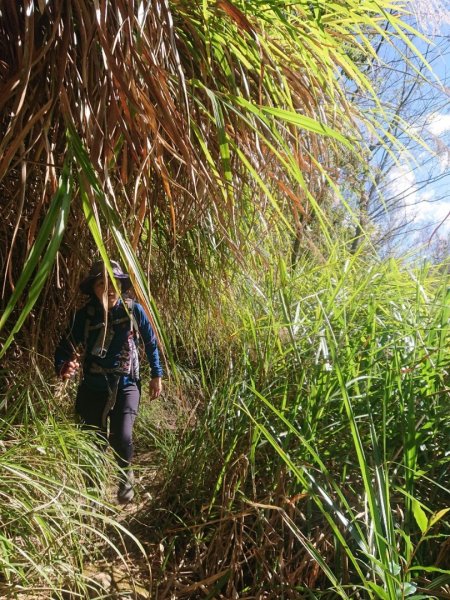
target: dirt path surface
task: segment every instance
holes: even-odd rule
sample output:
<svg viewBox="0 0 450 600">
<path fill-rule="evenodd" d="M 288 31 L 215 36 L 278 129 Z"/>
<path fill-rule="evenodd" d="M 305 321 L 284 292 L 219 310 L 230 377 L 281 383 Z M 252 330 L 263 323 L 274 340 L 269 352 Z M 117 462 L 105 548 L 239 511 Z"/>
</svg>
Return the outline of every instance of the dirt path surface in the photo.
<svg viewBox="0 0 450 600">
<path fill-rule="evenodd" d="M 118 557 L 112 550 L 110 561 L 104 560 L 88 565 L 83 572 L 92 579 L 94 587 L 92 597 L 98 597 L 100 591 L 103 599 L 122 600 L 128 599 L 143 600 L 151 597 L 152 581 L 152 569 L 149 562 L 149 557 L 155 556 L 155 541 L 151 541 L 151 531 L 145 520 L 148 507 L 152 499 L 152 491 L 155 487 L 157 468 L 153 463 L 152 453 L 146 452 L 138 454 L 134 465 L 135 479 L 135 496 L 132 502 L 121 506 L 117 503 L 116 494 L 117 490 L 115 486 L 111 486 L 107 492 L 107 501 L 116 507 L 118 511 L 114 518 L 125 530 L 119 534 L 115 527 L 111 535 L 111 541 L 119 546 L 124 556 Z"/>
<path fill-rule="evenodd" d="M 135 457 L 133 463 L 135 478 L 135 496 L 132 502 L 122 506 L 117 503 L 117 487 L 112 485 L 108 488 L 105 499 L 117 509 L 114 519 L 124 528 L 119 537 L 116 527 L 111 527 L 110 538 L 121 550 L 124 555 L 120 557 L 111 549 L 108 553 L 108 559 L 88 565 L 85 570 L 95 583 L 93 597 L 114 600 L 143 600 L 149 598 L 154 598 L 155 580 L 161 578 L 161 566 L 164 561 L 164 549 L 154 528 L 154 519 L 150 524 L 148 516 L 154 510 L 153 499 L 159 493 L 162 483 L 159 476 L 161 472 L 155 452 L 147 446 L 148 440 L 146 422 L 165 431 L 176 431 L 178 419 L 185 423 L 192 422 L 192 406 L 178 402 L 173 405 L 166 400 L 163 402 L 154 402 L 149 406 L 144 404 L 141 408 L 135 435 Z M 173 597 L 164 578 L 162 598 L 168 600 Z M 139 436 L 139 425 L 142 429 Z"/>
</svg>

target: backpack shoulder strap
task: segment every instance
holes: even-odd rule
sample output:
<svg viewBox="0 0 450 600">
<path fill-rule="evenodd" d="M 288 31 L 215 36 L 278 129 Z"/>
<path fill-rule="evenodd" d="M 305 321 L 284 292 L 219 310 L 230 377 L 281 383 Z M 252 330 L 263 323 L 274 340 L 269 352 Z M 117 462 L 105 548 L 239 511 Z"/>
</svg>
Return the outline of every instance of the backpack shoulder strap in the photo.
<svg viewBox="0 0 450 600">
<path fill-rule="evenodd" d="M 139 329 L 134 313 L 135 300 L 128 298 L 125 301 L 125 303 L 129 312 L 130 318 L 130 329 L 134 337 L 137 339 L 139 338 Z"/>
</svg>

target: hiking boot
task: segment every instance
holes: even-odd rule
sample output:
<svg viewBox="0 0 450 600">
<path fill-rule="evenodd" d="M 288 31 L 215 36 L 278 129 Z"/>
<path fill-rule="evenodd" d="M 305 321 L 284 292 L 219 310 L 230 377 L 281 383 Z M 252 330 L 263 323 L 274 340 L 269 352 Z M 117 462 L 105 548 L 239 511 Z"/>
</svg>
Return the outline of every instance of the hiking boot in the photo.
<svg viewBox="0 0 450 600">
<path fill-rule="evenodd" d="M 134 482 L 134 475 L 132 470 L 127 471 L 119 485 L 117 496 L 119 504 L 126 504 L 132 501 L 135 493 L 133 488 Z"/>
</svg>

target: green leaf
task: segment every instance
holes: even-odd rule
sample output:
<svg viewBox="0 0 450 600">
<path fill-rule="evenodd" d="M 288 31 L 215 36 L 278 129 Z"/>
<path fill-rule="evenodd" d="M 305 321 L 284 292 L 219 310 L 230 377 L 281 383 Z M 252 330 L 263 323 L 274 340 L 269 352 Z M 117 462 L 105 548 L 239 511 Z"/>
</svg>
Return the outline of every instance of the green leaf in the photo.
<svg viewBox="0 0 450 600">
<path fill-rule="evenodd" d="M 225 127 L 225 121 L 221 105 L 216 94 L 215 94 L 209 89 L 205 87 L 205 90 L 212 104 L 217 131 L 219 144 L 219 149 L 223 167 L 225 179 L 230 183 L 232 182 L 232 176 L 230 160 L 230 151 L 227 133 Z"/>
<path fill-rule="evenodd" d="M 399 564 L 393 561 L 390 561 L 389 566 L 389 571 L 392 575 L 396 576 L 397 575 L 401 572 L 401 568 Z"/>
<path fill-rule="evenodd" d="M 405 542 L 405 546 L 404 557 L 408 560 L 411 555 L 412 555 L 414 550 L 412 542 L 410 537 L 407 533 L 402 530 L 398 530 L 399 535 L 403 538 Z"/>
<path fill-rule="evenodd" d="M 437 567 L 433 567 L 418 565 L 417 565 L 409 567 L 409 571 L 422 571 L 432 573 L 439 573 L 445 575 L 450 575 L 450 570 L 442 569 Z"/>
<path fill-rule="evenodd" d="M 433 526 L 447 514 L 450 510 L 450 508 L 446 508 L 439 511 L 431 516 L 429 521 L 429 525 L 430 529 Z"/>
<path fill-rule="evenodd" d="M 260 107 L 260 109 L 264 114 L 273 116 L 279 119 L 297 126 L 306 130 L 322 135 L 333 138 L 343 144 L 348 148 L 353 151 L 355 150 L 355 143 L 351 143 L 347 138 L 337 131 L 321 122 L 295 112 L 279 108 L 267 107 Z"/>
<path fill-rule="evenodd" d="M 420 504 L 417 500 L 412 500 L 412 508 L 413 514 L 418 525 L 422 533 L 425 533 L 428 527 L 428 519 L 425 513 Z"/>
<path fill-rule="evenodd" d="M 390 596 L 389 595 L 382 587 L 377 584 L 373 583 L 372 581 L 368 581 L 367 583 L 368 587 L 374 591 L 381 600 L 390 600 Z"/>
<path fill-rule="evenodd" d="M 405 582 L 403 585 L 403 592 L 402 597 L 406 597 L 410 596 L 415 593 L 417 589 L 417 585 L 413 583 L 409 582 Z"/>
<path fill-rule="evenodd" d="M 64 165 L 58 189 L 51 202 L 50 207 L 28 256 L 21 274 L 0 321 L 0 330 L 3 328 L 28 284 L 29 286 L 25 304 L 16 320 L 12 330 L 0 351 L 0 358 L 3 356 L 34 306 L 51 271 L 61 242 L 64 234 L 70 208 L 72 186 L 69 167 L 71 159 L 67 158 Z"/>
</svg>

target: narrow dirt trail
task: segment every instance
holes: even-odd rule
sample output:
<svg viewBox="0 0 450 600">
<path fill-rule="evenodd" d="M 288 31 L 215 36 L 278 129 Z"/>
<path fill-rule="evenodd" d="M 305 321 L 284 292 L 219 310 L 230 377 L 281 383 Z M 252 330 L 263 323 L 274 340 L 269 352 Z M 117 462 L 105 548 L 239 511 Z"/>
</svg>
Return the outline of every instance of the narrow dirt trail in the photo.
<svg viewBox="0 0 450 600">
<path fill-rule="evenodd" d="M 122 506 L 116 503 L 116 487 L 112 485 L 107 489 L 106 500 L 117 508 L 115 519 L 131 536 L 124 532 L 120 537 L 116 529 L 110 533 L 112 541 L 119 546 L 124 555 L 119 557 L 111 551 L 110 560 L 103 560 L 87 565 L 84 571 L 94 581 L 93 597 L 100 592 L 105 594 L 101 597 L 113 600 L 143 600 L 151 598 L 152 582 L 152 569 L 149 562 L 156 552 L 155 541 L 152 537 L 149 525 L 145 520 L 145 516 L 148 512 L 154 490 L 157 486 L 156 478 L 157 470 L 154 464 L 152 452 L 139 452 L 134 464 L 136 481 L 135 486 L 135 496 L 132 502 Z"/>
</svg>

